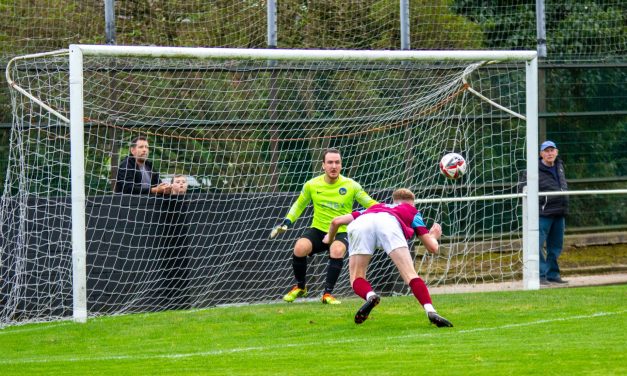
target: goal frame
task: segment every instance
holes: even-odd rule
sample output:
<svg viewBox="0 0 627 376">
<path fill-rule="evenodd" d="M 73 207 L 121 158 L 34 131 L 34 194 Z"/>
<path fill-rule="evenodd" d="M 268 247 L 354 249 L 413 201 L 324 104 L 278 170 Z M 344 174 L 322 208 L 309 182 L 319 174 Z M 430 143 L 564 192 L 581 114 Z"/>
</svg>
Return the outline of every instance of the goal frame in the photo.
<svg viewBox="0 0 627 376">
<path fill-rule="evenodd" d="M 85 159 L 84 153 L 83 56 L 122 57 L 185 58 L 204 59 L 212 58 L 251 59 L 271 61 L 288 60 L 310 60 L 327 61 L 347 59 L 371 61 L 389 61 L 396 60 L 419 61 L 525 61 L 526 119 L 526 152 L 527 184 L 526 192 L 506 196 L 523 198 L 523 288 L 527 290 L 539 289 L 539 250 L 538 165 L 537 152 L 538 144 L 537 51 L 495 51 L 473 50 L 444 51 L 376 50 L 328 50 L 208 48 L 97 45 L 69 45 L 70 129 L 71 168 L 72 263 L 73 319 L 77 322 L 87 322 L 86 232 Z M 492 197 L 476 198 L 485 199 L 505 198 L 505 196 Z"/>
</svg>

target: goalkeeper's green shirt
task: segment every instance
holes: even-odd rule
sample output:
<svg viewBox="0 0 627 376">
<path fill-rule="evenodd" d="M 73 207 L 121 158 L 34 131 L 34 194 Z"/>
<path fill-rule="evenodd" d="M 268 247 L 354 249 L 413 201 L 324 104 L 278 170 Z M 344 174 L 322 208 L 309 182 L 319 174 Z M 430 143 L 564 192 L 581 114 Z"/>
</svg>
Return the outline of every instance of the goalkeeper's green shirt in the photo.
<svg viewBox="0 0 627 376">
<path fill-rule="evenodd" d="M 312 202 L 314 211 L 313 221 L 311 226 L 324 232 L 328 232 L 331 221 L 337 216 L 348 214 L 353 211 L 353 206 L 354 200 L 366 208 L 378 203 L 368 195 L 357 182 L 349 178 L 339 175 L 338 179 L 332 184 L 327 183 L 324 179 L 326 175 L 323 174 L 306 182 L 298 198 L 291 207 L 286 217 L 289 220 L 293 223 L 298 219 L 306 207 Z M 337 232 L 346 232 L 346 226 L 342 225 Z"/>
</svg>

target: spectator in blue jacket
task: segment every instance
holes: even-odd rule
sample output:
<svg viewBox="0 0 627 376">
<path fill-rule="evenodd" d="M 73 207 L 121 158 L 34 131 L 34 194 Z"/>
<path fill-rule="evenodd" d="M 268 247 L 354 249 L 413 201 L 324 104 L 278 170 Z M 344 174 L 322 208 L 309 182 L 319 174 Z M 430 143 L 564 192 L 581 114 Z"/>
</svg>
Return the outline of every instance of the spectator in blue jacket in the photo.
<svg viewBox="0 0 627 376">
<path fill-rule="evenodd" d="M 565 224 L 565 217 L 568 212 L 568 195 L 558 196 L 541 196 L 539 202 L 539 236 L 540 284 L 545 285 L 551 283 L 564 284 L 568 282 L 561 278 L 558 260 L 563 248 Z M 568 190 L 563 161 L 558 157 L 558 149 L 555 142 L 547 140 L 541 144 L 540 150 L 539 173 L 539 192 L 566 191 Z M 546 251 L 543 249 L 546 241 Z"/>
</svg>

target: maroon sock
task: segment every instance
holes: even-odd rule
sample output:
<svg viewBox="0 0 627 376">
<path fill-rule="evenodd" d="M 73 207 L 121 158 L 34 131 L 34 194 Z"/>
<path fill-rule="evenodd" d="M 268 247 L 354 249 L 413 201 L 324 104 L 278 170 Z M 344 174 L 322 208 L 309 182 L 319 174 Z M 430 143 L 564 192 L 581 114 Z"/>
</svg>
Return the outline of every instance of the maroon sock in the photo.
<svg viewBox="0 0 627 376">
<path fill-rule="evenodd" d="M 413 279 L 408 283 L 414 295 L 417 299 L 421 305 L 432 304 L 432 301 L 428 290 L 423 280 L 419 277 Z"/>
<path fill-rule="evenodd" d="M 369 292 L 374 291 L 369 283 L 369 282 L 362 278 L 358 278 L 353 281 L 352 287 L 355 293 L 359 296 L 365 300 L 366 300 L 366 297 Z"/>
</svg>

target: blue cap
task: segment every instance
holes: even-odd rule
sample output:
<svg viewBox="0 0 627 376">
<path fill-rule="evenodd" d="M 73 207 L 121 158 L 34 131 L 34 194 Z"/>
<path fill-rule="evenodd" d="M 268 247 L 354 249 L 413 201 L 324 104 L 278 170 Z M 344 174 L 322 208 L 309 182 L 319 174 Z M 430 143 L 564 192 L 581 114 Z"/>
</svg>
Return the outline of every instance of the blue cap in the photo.
<svg viewBox="0 0 627 376">
<path fill-rule="evenodd" d="M 540 147 L 540 151 L 544 151 L 546 149 L 550 147 L 557 148 L 556 144 L 552 141 L 548 141 L 548 140 L 544 142 L 543 142 Z"/>
</svg>

